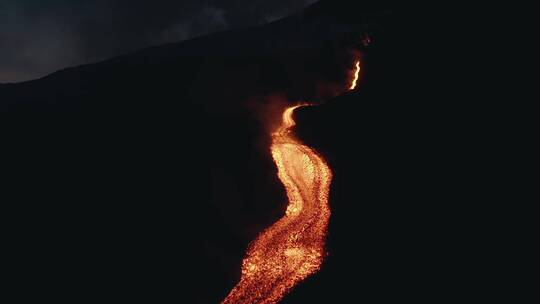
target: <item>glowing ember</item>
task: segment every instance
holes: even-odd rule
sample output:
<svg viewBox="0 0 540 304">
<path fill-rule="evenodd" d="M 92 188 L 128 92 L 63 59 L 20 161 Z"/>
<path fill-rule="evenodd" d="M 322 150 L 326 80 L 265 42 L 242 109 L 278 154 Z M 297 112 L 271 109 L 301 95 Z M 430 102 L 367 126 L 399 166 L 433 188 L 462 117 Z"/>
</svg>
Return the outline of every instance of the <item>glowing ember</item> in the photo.
<svg viewBox="0 0 540 304">
<path fill-rule="evenodd" d="M 358 60 L 355 65 L 356 69 L 355 71 L 353 80 L 350 87 L 348 88 L 351 90 L 355 89 L 357 85 L 357 82 L 359 78 L 359 74 L 361 69 L 360 65 L 360 61 Z"/>
<path fill-rule="evenodd" d="M 241 279 L 225 299 L 224 304 L 263 304 L 277 303 L 299 282 L 319 270 L 325 254 L 324 245 L 330 214 L 328 199 L 332 173 L 325 160 L 309 147 L 304 145 L 291 134 L 291 128 L 295 126 L 293 115 L 295 109 L 305 105 L 299 105 L 284 109 L 281 127 L 272 136 L 271 152 L 278 170 L 278 176 L 285 187 L 289 202 L 284 217 L 261 233 L 250 245 L 243 261 Z M 350 90 L 356 88 L 360 69 L 360 61 L 358 61 Z"/>
</svg>

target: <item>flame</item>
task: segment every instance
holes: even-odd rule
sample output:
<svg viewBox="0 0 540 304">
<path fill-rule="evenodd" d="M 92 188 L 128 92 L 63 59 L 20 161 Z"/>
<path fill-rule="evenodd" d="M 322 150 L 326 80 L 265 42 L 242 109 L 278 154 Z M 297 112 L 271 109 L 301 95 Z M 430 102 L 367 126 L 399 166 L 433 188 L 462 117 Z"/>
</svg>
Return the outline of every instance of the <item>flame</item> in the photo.
<svg viewBox="0 0 540 304">
<path fill-rule="evenodd" d="M 260 234 L 256 240 L 251 243 L 243 262 L 240 282 L 236 285 L 223 302 L 227 304 L 232 303 L 276 303 L 283 298 L 285 294 L 297 284 L 308 276 L 318 271 L 323 261 L 324 253 L 324 244 L 330 213 L 328 202 L 329 189 L 332 176 L 332 172 L 322 157 L 309 147 L 301 143 L 291 134 L 290 130 L 295 124 L 293 117 L 294 110 L 303 105 L 286 108 L 283 113 L 281 126 L 272 135 L 271 151 L 278 170 L 278 176 L 285 187 L 289 202 L 284 217 Z"/>
<path fill-rule="evenodd" d="M 352 81 L 351 85 L 349 88 L 349 90 L 354 90 L 357 86 L 357 82 L 359 78 L 359 74 L 361 69 L 360 64 L 360 60 L 358 60 L 355 65 L 355 68 L 354 77 Z"/>
</svg>

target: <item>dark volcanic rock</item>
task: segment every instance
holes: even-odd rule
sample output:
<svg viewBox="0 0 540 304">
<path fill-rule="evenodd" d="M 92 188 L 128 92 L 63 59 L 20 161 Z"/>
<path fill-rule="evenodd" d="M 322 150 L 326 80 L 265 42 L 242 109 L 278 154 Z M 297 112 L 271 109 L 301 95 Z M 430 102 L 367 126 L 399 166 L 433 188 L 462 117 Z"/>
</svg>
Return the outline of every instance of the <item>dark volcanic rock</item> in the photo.
<svg viewBox="0 0 540 304">
<path fill-rule="evenodd" d="M 443 249 L 433 239 L 446 238 L 429 230 L 448 219 L 442 211 L 448 209 L 449 189 L 441 185 L 456 185 L 452 173 L 445 179 L 435 178 L 435 171 L 450 172 L 448 156 L 436 138 L 451 139 L 435 127 L 450 117 L 445 105 L 434 106 L 433 95 L 426 88 L 426 75 L 421 74 L 417 60 L 428 52 L 415 46 L 405 20 L 383 9 L 356 8 L 355 1 L 322 1 L 303 12 L 263 27 L 227 32 L 178 43 L 151 48 L 98 63 L 59 71 L 39 80 L 0 86 L 0 112 L 20 114 L 9 127 L 5 146 L 8 173 L 18 200 L 10 204 L 21 208 L 12 215 L 32 238 L 32 251 L 46 252 L 49 268 L 42 271 L 43 279 L 52 280 L 60 287 L 46 290 L 48 294 L 78 300 L 89 295 L 100 300 L 112 291 L 116 297 L 157 302 L 218 303 L 238 280 L 244 248 L 258 233 L 282 215 L 286 198 L 270 156 L 266 116 L 276 116 L 269 105 L 275 100 L 327 102 L 323 105 L 298 110 L 296 132 L 305 142 L 317 149 L 329 162 L 334 173 L 330 200 L 333 212 L 329 234 L 329 256 L 320 273 L 305 281 L 283 303 L 333 303 L 391 301 L 415 298 L 426 289 L 437 291 L 432 272 L 448 272 L 435 253 Z M 337 96 L 332 88 L 346 83 L 354 52 L 361 49 L 363 65 L 360 89 Z M 366 33 L 374 40 L 370 47 L 359 43 Z M 46 275 L 55 272 L 63 277 L 55 281 Z M 63 294 L 67 288 L 75 295 Z"/>
</svg>

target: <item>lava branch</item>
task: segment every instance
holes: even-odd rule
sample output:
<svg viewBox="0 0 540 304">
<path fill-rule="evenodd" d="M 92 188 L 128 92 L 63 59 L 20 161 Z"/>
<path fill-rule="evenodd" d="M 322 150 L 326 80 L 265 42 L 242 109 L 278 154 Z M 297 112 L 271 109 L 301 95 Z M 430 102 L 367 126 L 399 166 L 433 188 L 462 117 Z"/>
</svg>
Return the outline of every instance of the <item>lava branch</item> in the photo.
<svg viewBox="0 0 540 304">
<path fill-rule="evenodd" d="M 351 85 L 349 88 L 349 90 L 353 90 L 357 87 L 357 83 L 359 78 L 359 76 L 361 69 L 360 64 L 360 60 L 358 60 L 355 65 L 355 68 L 354 77 L 352 81 Z"/>
<path fill-rule="evenodd" d="M 330 209 L 328 201 L 332 172 L 325 160 L 313 149 L 303 144 L 293 136 L 291 130 L 296 124 L 293 118 L 294 111 L 306 104 L 286 108 L 283 113 L 281 126 L 272 135 L 271 153 L 278 170 L 278 177 L 285 187 L 289 203 L 284 216 L 274 224 L 261 233 L 249 246 L 242 264 L 240 283 L 235 286 L 224 300 L 223 304 L 269 304 L 278 302 L 298 283 L 319 270 L 325 255 L 325 241 L 330 214 Z M 360 63 L 358 60 L 350 89 L 356 88 L 360 70 Z"/>
</svg>

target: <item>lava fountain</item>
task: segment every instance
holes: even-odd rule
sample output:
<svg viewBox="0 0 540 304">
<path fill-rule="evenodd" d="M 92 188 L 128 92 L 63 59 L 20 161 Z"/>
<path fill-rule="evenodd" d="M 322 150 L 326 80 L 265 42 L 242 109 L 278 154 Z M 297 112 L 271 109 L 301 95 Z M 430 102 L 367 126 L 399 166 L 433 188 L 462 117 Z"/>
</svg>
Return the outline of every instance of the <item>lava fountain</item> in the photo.
<svg viewBox="0 0 540 304">
<path fill-rule="evenodd" d="M 330 214 L 328 199 L 332 173 L 327 163 L 316 151 L 300 142 L 291 132 L 295 124 L 293 117 L 294 110 L 307 104 L 288 107 L 283 113 L 281 126 L 272 134 L 271 152 L 278 170 L 278 176 L 285 187 L 289 202 L 284 216 L 274 224 L 261 233 L 249 246 L 243 262 L 240 282 L 235 286 L 222 303 L 226 304 L 264 304 L 277 303 L 299 282 L 320 269 L 325 255 L 325 240 Z M 355 89 L 361 63 L 357 61 L 355 75 L 350 89 Z"/>
</svg>

